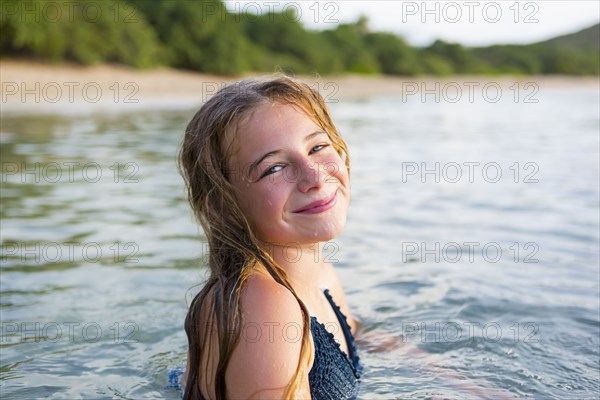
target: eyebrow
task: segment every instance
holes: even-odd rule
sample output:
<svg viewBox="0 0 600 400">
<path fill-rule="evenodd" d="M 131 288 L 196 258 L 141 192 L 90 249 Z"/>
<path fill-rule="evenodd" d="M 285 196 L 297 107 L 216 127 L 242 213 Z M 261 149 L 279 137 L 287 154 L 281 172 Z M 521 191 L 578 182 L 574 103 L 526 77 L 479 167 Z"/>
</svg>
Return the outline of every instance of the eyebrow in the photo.
<svg viewBox="0 0 600 400">
<path fill-rule="evenodd" d="M 281 149 L 273 150 L 268 152 L 264 154 L 252 163 L 251 164 L 248 170 L 248 175 L 252 175 L 253 171 L 267 158 L 274 155 L 282 153 Z M 329 136 L 326 132 L 319 130 L 308 134 L 303 140 L 303 144 L 309 141 L 316 136 L 323 134 Z"/>
</svg>

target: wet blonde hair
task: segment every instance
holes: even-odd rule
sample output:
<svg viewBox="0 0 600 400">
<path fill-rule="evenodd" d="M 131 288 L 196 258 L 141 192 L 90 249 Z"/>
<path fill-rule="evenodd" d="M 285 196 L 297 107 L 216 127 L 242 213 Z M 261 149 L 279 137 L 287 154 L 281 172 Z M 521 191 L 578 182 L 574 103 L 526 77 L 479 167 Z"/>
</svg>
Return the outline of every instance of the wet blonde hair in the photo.
<svg viewBox="0 0 600 400">
<path fill-rule="evenodd" d="M 223 88 L 207 101 L 194 116 L 187 126 L 179 154 L 179 169 L 186 183 L 188 200 L 197 220 L 203 228 L 209 247 L 209 277 L 202 289 L 191 302 L 185 322 L 185 326 L 189 347 L 189 371 L 184 393 L 184 399 L 201 399 L 200 366 L 202 352 L 209 352 L 210 321 L 214 321 L 218 338 L 218 360 L 214 382 L 214 392 L 217 399 L 225 399 L 227 395 L 225 374 L 233 352 L 240 338 L 242 327 L 240 293 L 248 277 L 257 265 L 262 265 L 274 280 L 286 288 L 294 295 L 301 309 L 303 324 L 301 349 L 298 367 L 288 386 L 286 398 L 297 388 L 301 380 L 302 365 L 307 365 L 312 358 L 310 342 L 310 322 L 308 310 L 291 285 L 284 270 L 273 259 L 264 244 L 255 236 L 235 197 L 235 190 L 230 181 L 229 160 L 229 147 L 243 118 L 263 104 L 290 104 L 301 110 L 328 134 L 334 148 L 344 160 L 349 171 L 350 162 L 346 145 L 333 123 L 324 100 L 318 92 L 301 81 L 284 76 L 267 79 L 251 79 L 239 81 Z M 201 314 L 203 306 L 207 306 L 208 312 Z"/>
</svg>

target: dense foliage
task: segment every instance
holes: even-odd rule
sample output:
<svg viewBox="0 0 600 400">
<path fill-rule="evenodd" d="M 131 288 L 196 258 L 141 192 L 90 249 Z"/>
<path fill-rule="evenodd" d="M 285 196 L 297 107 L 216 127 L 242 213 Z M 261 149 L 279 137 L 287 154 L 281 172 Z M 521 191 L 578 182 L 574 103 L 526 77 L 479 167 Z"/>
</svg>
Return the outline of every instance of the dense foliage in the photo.
<svg viewBox="0 0 600 400">
<path fill-rule="evenodd" d="M 257 15 L 249 13 L 230 13 L 221 0 L 127 0 L 59 2 L 40 0 L 3 0 L 0 18 L 0 54 L 55 61 L 67 60 L 84 64 L 103 63 L 119 63 L 142 68 L 159 65 L 225 75 L 234 75 L 246 72 L 282 70 L 297 73 L 335 74 L 344 72 L 411 76 L 416 75 L 489 74 L 551 74 L 600 75 L 600 31 L 599 24 L 578 33 L 530 45 L 500 45 L 473 49 L 439 40 L 425 48 L 413 48 L 400 37 L 391 33 L 369 31 L 367 19 L 363 17 L 353 24 L 339 24 L 330 30 L 314 31 L 305 29 L 291 8 L 285 12 Z"/>
</svg>

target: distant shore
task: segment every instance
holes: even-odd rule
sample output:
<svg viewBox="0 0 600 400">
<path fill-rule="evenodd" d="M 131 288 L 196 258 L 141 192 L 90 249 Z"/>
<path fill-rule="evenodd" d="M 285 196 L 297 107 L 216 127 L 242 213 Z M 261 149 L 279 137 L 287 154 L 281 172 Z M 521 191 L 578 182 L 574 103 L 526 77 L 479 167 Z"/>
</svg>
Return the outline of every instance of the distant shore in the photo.
<svg viewBox="0 0 600 400">
<path fill-rule="evenodd" d="M 194 108 L 200 105 L 220 87 L 235 79 L 239 79 L 171 69 L 136 70 L 132 68 L 112 65 L 102 65 L 89 67 L 71 64 L 49 64 L 25 61 L 1 60 L 0 65 L 0 102 L 2 114 L 75 113 L 102 111 L 130 111 L 148 109 Z M 459 87 L 467 96 L 469 90 L 481 90 L 486 85 L 509 89 L 518 83 L 520 88 L 528 88 L 524 85 L 533 84 L 538 90 L 567 88 L 600 89 L 600 77 L 542 76 L 500 76 L 408 77 L 370 76 L 358 75 L 336 76 L 298 76 L 319 90 L 327 102 L 383 95 L 396 95 L 415 96 L 419 90 L 435 90 L 443 92 L 445 87 L 451 94 Z"/>
</svg>

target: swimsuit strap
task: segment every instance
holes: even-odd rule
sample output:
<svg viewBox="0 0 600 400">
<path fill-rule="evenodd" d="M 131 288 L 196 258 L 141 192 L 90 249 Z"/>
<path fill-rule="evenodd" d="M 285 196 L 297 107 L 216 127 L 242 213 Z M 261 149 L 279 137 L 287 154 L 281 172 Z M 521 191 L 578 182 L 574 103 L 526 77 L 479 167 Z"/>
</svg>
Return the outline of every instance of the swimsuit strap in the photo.
<svg viewBox="0 0 600 400">
<path fill-rule="evenodd" d="M 359 378 L 362 369 L 359 363 L 359 358 L 357 352 L 354 336 L 352 334 L 351 329 L 348 323 L 347 318 L 342 312 L 338 305 L 334 301 L 329 291 L 329 289 L 325 289 L 323 292 L 333 309 L 339 322 L 345 337 L 348 347 L 350 353 L 349 358 L 354 368 L 356 377 Z"/>
</svg>

